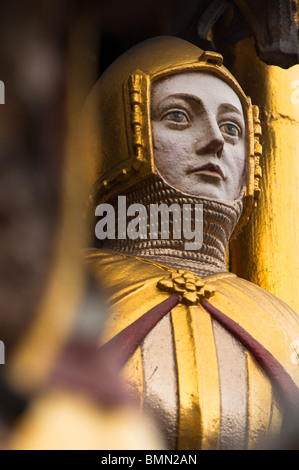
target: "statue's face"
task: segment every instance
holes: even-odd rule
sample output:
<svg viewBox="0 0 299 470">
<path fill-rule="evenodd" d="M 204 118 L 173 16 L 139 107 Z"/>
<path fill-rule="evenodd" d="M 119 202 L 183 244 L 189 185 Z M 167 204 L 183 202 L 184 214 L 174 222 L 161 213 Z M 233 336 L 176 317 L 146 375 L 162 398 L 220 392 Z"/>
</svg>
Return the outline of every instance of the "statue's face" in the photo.
<svg viewBox="0 0 299 470">
<path fill-rule="evenodd" d="M 218 200 L 227 201 L 232 200 L 239 196 L 244 177 L 246 148 L 245 137 L 245 122 L 241 103 L 237 95 L 229 85 L 211 74 L 198 72 L 185 72 L 159 80 L 152 86 L 151 109 L 151 115 L 154 157 L 156 166 L 160 174 L 169 185 L 187 194 Z"/>
</svg>

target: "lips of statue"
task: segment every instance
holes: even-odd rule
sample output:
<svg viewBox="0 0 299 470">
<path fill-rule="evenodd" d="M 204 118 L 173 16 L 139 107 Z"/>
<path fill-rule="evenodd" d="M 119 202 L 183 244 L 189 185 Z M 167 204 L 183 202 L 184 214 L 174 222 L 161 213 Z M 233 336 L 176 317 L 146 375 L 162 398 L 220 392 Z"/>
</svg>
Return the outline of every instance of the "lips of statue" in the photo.
<svg viewBox="0 0 299 470">
<path fill-rule="evenodd" d="M 187 194 L 212 199 L 224 201 L 230 201 L 239 196 L 244 176 L 246 148 L 244 116 L 241 103 L 236 93 L 225 82 L 210 74 L 198 72 L 187 72 L 170 76 L 153 83 L 151 93 L 151 116 L 154 156 L 156 168 L 165 181 L 173 187 Z"/>
</svg>

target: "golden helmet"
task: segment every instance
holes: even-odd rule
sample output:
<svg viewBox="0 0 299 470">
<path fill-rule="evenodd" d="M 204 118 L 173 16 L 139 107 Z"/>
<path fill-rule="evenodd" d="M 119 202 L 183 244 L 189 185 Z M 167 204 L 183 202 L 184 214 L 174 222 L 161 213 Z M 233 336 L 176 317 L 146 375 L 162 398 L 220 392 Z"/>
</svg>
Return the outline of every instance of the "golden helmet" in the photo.
<svg viewBox="0 0 299 470">
<path fill-rule="evenodd" d="M 199 71 L 211 73 L 229 84 L 236 93 L 242 103 L 247 131 L 246 183 L 244 189 L 244 209 L 235 232 L 239 231 L 246 223 L 255 201 L 259 195 L 259 180 L 261 173 L 259 162 L 261 151 L 259 140 L 261 132 L 258 109 L 245 94 L 233 76 L 223 65 L 223 59 L 220 54 L 213 52 L 206 52 L 184 40 L 173 37 L 162 36 L 143 41 L 120 56 L 102 75 L 89 95 L 83 113 L 83 153 L 88 162 L 90 177 L 94 184 L 92 198 L 94 203 L 101 203 L 115 197 L 155 173 L 150 116 L 150 102 L 151 84 L 155 81 L 173 74 L 189 71 Z"/>
</svg>

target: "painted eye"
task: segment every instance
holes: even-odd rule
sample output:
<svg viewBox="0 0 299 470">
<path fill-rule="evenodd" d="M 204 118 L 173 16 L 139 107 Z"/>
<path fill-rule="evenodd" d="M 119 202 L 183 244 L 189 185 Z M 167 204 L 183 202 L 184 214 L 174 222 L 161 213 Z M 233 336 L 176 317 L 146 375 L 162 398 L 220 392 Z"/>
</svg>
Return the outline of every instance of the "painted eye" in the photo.
<svg viewBox="0 0 299 470">
<path fill-rule="evenodd" d="M 173 112 L 172 115 L 173 119 L 178 121 L 182 121 L 184 117 L 183 113 L 176 111 L 177 112 Z"/>
<path fill-rule="evenodd" d="M 186 123 L 189 121 L 187 116 L 184 112 L 180 111 L 174 111 L 167 113 L 164 117 L 164 119 L 178 123 Z"/>
<path fill-rule="evenodd" d="M 225 134 L 236 137 L 240 135 L 240 132 L 239 127 L 231 123 L 226 123 L 220 127 L 221 131 Z"/>
</svg>

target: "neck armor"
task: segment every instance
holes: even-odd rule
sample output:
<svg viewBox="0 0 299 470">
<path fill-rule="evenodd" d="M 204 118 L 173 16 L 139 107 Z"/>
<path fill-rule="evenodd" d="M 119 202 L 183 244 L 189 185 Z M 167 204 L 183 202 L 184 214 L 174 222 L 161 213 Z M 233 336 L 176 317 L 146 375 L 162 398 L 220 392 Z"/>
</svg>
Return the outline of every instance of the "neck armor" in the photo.
<svg viewBox="0 0 299 470">
<path fill-rule="evenodd" d="M 161 223 L 159 227 L 158 239 L 153 240 L 149 238 L 133 240 L 127 237 L 123 239 L 108 240 L 102 243 L 101 247 L 140 257 L 147 258 L 175 269 L 187 269 L 202 277 L 227 271 L 226 264 L 226 251 L 228 243 L 241 215 L 243 208 L 243 201 L 242 196 L 231 203 L 225 203 L 186 195 L 169 186 L 159 175 L 154 175 L 144 182 L 138 184 L 125 193 L 127 205 L 138 203 L 143 204 L 149 213 L 150 204 L 178 204 L 182 210 L 183 204 L 191 204 L 193 208 L 195 204 L 203 204 L 203 243 L 201 249 L 186 251 L 184 247 L 185 241 L 184 237 L 177 239 L 161 239 Z M 118 217 L 118 207 L 117 200 L 110 202 L 114 207 L 117 221 Z M 173 220 L 170 215 L 169 222 L 169 233 L 173 234 Z M 147 224 L 147 234 L 150 230 L 148 217 Z M 191 211 L 193 218 L 195 213 Z"/>
</svg>

